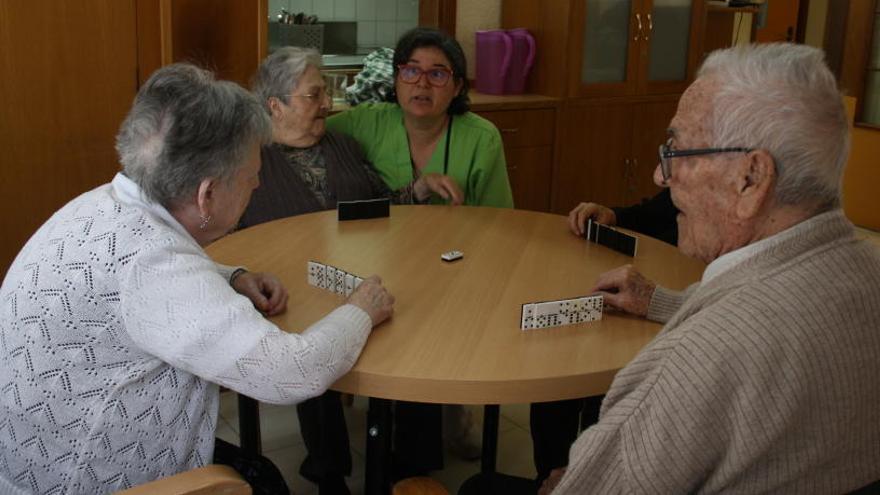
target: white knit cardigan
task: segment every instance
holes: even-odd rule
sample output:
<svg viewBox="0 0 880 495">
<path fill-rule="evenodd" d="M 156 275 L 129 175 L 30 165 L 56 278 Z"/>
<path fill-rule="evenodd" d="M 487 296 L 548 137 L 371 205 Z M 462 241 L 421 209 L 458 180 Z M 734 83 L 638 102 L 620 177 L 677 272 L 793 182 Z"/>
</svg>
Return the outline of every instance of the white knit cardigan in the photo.
<svg viewBox="0 0 880 495">
<path fill-rule="evenodd" d="M 228 284 L 229 270 L 214 263 L 178 222 L 162 207 L 144 200 L 136 184 L 119 173 L 112 182 L 79 196 L 53 215 L 24 246 L 9 270 L 0 290 L 0 492 L 65 493 L 107 493 L 211 463 L 218 410 L 218 384 L 268 403 L 293 404 L 320 394 L 353 366 L 371 330 L 369 315 L 353 305 L 342 306 L 300 334 L 283 332 L 263 318 L 248 299 L 236 293 Z"/>
</svg>

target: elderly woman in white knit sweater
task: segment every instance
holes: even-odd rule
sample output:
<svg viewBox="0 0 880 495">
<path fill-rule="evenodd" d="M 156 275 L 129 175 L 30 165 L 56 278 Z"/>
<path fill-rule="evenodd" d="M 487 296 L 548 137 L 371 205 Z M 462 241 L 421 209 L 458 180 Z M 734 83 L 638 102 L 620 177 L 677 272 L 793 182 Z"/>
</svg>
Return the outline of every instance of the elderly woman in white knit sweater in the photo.
<svg viewBox="0 0 880 495">
<path fill-rule="evenodd" d="M 218 266 L 202 249 L 235 227 L 258 181 L 261 147 L 271 136 L 269 119 L 254 97 L 233 83 L 215 81 L 211 73 L 183 63 L 160 69 L 144 84 L 118 134 L 117 145 L 123 170 L 112 181 L 73 200 L 51 217 L 26 244 L 8 271 L 0 292 L 0 366 L 3 370 L 0 423 L 0 492 L 108 493 L 210 463 L 214 457 L 219 384 L 267 403 L 292 404 L 320 394 L 355 363 L 371 329 L 391 315 L 393 300 L 375 277 L 366 280 L 346 303 L 300 334 L 283 332 L 262 317 L 285 311 L 288 295 L 276 277 Z M 272 491 L 287 491 L 282 479 L 271 469 L 248 481 L 254 484 L 268 483 Z"/>
</svg>

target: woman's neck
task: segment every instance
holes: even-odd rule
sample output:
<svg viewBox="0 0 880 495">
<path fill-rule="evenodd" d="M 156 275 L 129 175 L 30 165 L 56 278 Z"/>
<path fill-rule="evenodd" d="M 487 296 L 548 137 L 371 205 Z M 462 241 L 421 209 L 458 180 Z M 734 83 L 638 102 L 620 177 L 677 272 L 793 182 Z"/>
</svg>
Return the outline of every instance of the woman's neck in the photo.
<svg viewBox="0 0 880 495">
<path fill-rule="evenodd" d="M 421 118 L 410 117 L 404 114 L 404 124 L 410 143 L 419 146 L 425 146 L 435 144 L 445 130 L 449 117 L 445 114 L 439 117 Z"/>
</svg>

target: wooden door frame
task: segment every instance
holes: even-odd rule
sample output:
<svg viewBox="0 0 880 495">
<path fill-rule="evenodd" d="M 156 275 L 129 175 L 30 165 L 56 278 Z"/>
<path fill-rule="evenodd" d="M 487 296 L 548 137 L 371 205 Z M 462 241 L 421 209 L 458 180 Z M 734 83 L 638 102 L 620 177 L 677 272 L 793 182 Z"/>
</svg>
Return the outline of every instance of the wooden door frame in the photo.
<svg viewBox="0 0 880 495">
<path fill-rule="evenodd" d="M 855 119 L 857 124 L 861 120 L 864 101 L 864 94 L 867 75 L 866 69 L 868 64 L 872 45 L 874 14 L 878 0 L 846 0 L 835 5 L 829 4 L 829 11 L 826 23 L 824 46 L 829 65 L 838 77 L 839 88 L 847 95 L 857 97 Z M 833 6 L 837 9 L 832 11 Z"/>
<path fill-rule="evenodd" d="M 175 62 L 173 32 L 174 25 L 173 10 L 173 0 L 135 0 L 136 8 L 138 86 L 142 85 L 154 71 L 161 67 Z M 261 60 L 268 55 L 268 0 L 257 0 L 258 14 L 256 20 L 258 37 L 256 59 Z"/>
<path fill-rule="evenodd" d="M 438 28 L 451 36 L 455 36 L 457 7 L 457 0 L 419 0 L 419 26 Z"/>
</svg>

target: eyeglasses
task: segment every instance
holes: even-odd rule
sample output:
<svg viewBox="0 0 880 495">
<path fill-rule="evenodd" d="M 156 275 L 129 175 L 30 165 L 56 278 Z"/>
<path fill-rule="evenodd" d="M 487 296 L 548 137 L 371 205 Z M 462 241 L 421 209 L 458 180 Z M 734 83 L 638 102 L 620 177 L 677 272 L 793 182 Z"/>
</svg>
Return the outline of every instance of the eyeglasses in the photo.
<svg viewBox="0 0 880 495">
<path fill-rule="evenodd" d="M 415 84 L 425 75 L 427 81 L 431 86 L 438 87 L 442 87 L 446 86 L 453 75 L 452 71 L 448 69 L 439 67 L 432 68 L 427 70 L 422 70 L 419 66 L 404 64 L 398 66 L 398 73 L 400 78 L 404 83 Z"/>
<path fill-rule="evenodd" d="M 327 89 L 323 88 L 316 93 L 302 94 L 293 94 L 281 95 L 278 97 L 296 97 L 309 99 L 308 100 L 313 103 L 320 103 L 326 100 L 331 98 L 330 93 L 325 90 Z"/>
<path fill-rule="evenodd" d="M 670 159 L 676 157 L 692 156 L 708 154 L 736 152 L 743 152 L 745 153 L 753 151 L 753 149 L 744 147 L 716 148 L 693 149 L 687 150 L 676 150 L 670 149 L 672 138 L 659 146 L 659 153 L 661 172 L 664 182 L 667 182 L 671 177 L 671 168 Z"/>
</svg>

